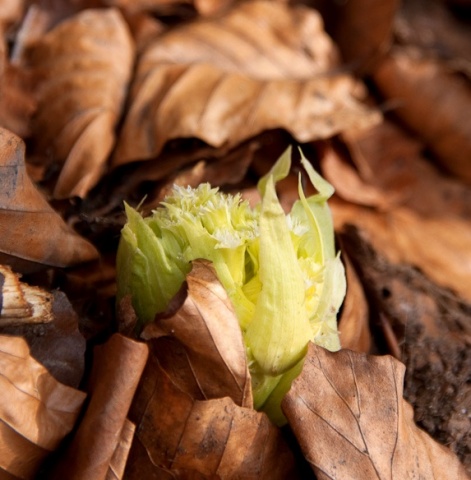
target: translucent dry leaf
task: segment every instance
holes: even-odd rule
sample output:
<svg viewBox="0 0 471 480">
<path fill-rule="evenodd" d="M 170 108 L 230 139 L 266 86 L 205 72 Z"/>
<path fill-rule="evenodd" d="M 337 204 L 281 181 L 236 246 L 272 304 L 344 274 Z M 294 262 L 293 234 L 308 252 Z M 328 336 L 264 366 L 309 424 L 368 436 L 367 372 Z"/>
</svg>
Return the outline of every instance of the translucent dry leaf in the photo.
<svg viewBox="0 0 471 480">
<path fill-rule="evenodd" d="M 422 478 L 439 480 L 444 478 L 467 479 L 467 474 L 458 459 L 451 451 L 437 443 L 414 424 L 412 407 L 402 399 L 402 386 L 405 367 L 390 356 L 378 357 L 359 354 L 344 349 L 333 354 L 311 343 L 301 375 L 296 379 L 284 400 L 282 406 L 304 454 L 319 480 L 338 478 L 345 480 L 361 479 Z"/>
<path fill-rule="evenodd" d="M 185 137 L 196 137 L 215 147 L 231 147 L 266 130 L 283 127 L 301 142 L 329 137 L 351 126 L 368 126 L 379 120 L 379 114 L 368 109 L 355 98 L 359 85 L 348 75 L 331 73 L 338 65 L 338 53 L 332 41 L 324 31 L 321 17 L 315 10 L 272 2 L 258 1 L 240 3 L 225 15 L 209 20 L 198 20 L 174 29 L 156 39 L 140 56 L 130 98 L 130 106 L 114 157 L 114 165 L 158 156 L 168 140 Z"/>
<path fill-rule="evenodd" d="M 202 260 L 194 261 L 192 270 L 186 277 L 188 288 L 186 297 L 180 308 L 168 314 L 163 314 L 145 328 L 142 335 L 144 339 L 170 337 L 177 342 L 163 345 L 156 352 L 157 356 L 175 372 L 179 370 L 178 377 L 184 377 L 179 383 L 181 389 L 189 392 L 197 398 L 206 399 L 229 396 L 238 406 L 252 407 L 251 382 L 247 364 L 245 348 L 238 320 L 230 300 L 224 288 L 219 281 L 210 262 Z M 197 393 L 188 390 L 193 383 Z M 177 374 L 173 380 L 177 383 Z M 188 371 L 188 376 L 183 373 Z"/>
<path fill-rule="evenodd" d="M 34 133 L 40 153 L 50 152 L 54 161 L 62 166 L 54 191 L 55 197 L 84 196 L 97 182 L 105 170 L 106 163 L 115 141 L 114 128 L 120 114 L 132 68 L 133 58 L 133 43 L 127 26 L 121 14 L 115 9 L 86 10 L 60 23 L 30 46 L 26 54 L 27 62 L 39 79 L 36 91 L 38 107 L 34 120 Z"/>
<path fill-rule="evenodd" d="M 66 386 L 56 381 L 45 368 L 30 356 L 26 342 L 22 338 L 9 336 L 0 336 L 0 457 L 0 474 L 6 478 L 16 477 L 26 479 L 35 478 L 40 466 L 48 455 L 56 450 L 62 440 L 73 428 L 86 395 L 82 392 Z"/>
<path fill-rule="evenodd" d="M 98 254 L 95 248 L 87 241 L 74 232 L 50 206 L 29 178 L 25 168 L 24 155 L 25 147 L 23 142 L 8 130 L 0 128 L 0 262 L 13 266 L 16 271 L 24 272 L 43 266 L 65 267 L 92 260 L 97 258 Z"/>
</svg>

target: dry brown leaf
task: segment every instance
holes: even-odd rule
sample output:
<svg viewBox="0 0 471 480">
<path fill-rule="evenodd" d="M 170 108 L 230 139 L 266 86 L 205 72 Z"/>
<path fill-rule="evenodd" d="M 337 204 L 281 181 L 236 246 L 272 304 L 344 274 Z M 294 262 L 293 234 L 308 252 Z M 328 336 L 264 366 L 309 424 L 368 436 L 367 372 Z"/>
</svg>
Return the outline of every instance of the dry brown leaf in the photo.
<svg viewBox="0 0 471 480">
<path fill-rule="evenodd" d="M 371 332 L 369 326 L 369 309 L 363 288 L 354 267 L 346 254 L 342 250 L 342 255 L 344 262 L 346 272 L 347 284 L 347 290 L 340 317 L 338 321 L 338 327 L 340 334 L 341 347 L 345 349 L 366 353 L 370 352 L 372 344 Z"/>
<path fill-rule="evenodd" d="M 386 209 L 396 202 L 397 204 L 397 194 L 390 192 L 385 193 L 362 178 L 357 170 L 351 165 L 337 152 L 331 148 L 325 152 L 320 161 L 323 175 L 335 188 L 336 194 L 342 198 L 357 205 L 372 206 L 382 209 Z"/>
<path fill-rule="evenodd" d="M 100 479 L 111 478 L 122 470 L 123 464 L 125 464 L 133 428 L 126 420 L 129 408 L 147 359 L 148 349 L 146 345 L 116 334 L 102 346 L 96 348 L 91 378 L 89 383 L 90 399 L 86 412 L 66 453 L 54 470 L 53 478 L 84 479 Z"/>
<path fill-rule="evenodd" d="M 441 480 L 445 478 L 468 479 L 465 470 L 453 453 L 437 443 L 414 424 L 412 407 L 402 399 L 402 385 L 405 367 L 401 363 L 389 356 L 379 357 L 363 355 L 347 350 L 332 353 L 317 346 L 310 344 L 302 373 L 294 382 L 283 402 L 282 407 L 306 457 L 319 480 L 338 478 L 343 480 L 373 478 L 421 478 Z"/>
<path fill-rule="evenodd" d="M 86 395 L 82 392 L 66 386 L 58 382 L 48 373 L 46 369 L 30 356 L 26 342 L 19 337 L 0 336 L 0 416 L 1 420 L 0 425 L 0 475 L 5 478 L 20 478 L 25 479 L 34 478 L 45 458 L 58 447 L 63 438 L 72 430 Z"/>
<path fill-rule="evenodd" d="M 95 248 L 87 241 L 75 233 L 49 205 L 30 180 L 26 172 L 24 160 L 24 144 L 20 139 L 7 130 L 0 128 L 0 262 L 13 266 L 14 270 L 23 272 L 44 266 L 65 267 L 96 259 L 98 254 Z"/>
<path fill-rule="evenodd" d="M 348 252 L 358 271 L 372 307 L 373 328 L 377 331 L 382 328 L 389 348 L 393 347 L 394 355 L 405 364 L 404 397 L 413 405 L 415 421 L 438 441 L 455 451 L 471 475 L 471 452 L 469 443 L 471 427 L 471 344 L 471 324 L 469 320 L 471 305 L 431 281 L 419 271 L 407 265 L 390 264 L 367 244 L 359 231 L 353 228 L 346 228 L 340 235 L 343 250 Z M 381 325 L 375 325 L 375 319 L 380 317 Z"/>
<path fill-rule="evenodd" d="M 210 262 L 202 260 L 193 262 L 193 268 L 186 278 L 188 289 L 186 298 L 178 310 L 163 315 L 145 327 L 142 336 L 146 340 L 170 336 L 174 341 L 160 343 L 155 353 L 166 370 L 174 372 L 173 381 L 184 391 L 196 398 L 207 399 L 229 397 L 239 406 L 252 407 L 253 403 L 250 377 L 247 364 L 245 348 L 239 323 L 230 300 L 225 290 L 220 283 Z"/>
<path fill-rule="evenodd" d="M 179 12 L 188 14 L 187 8 L 192 7 L 201 15 L 207 16 L 216 14 L 226 8 L 237 0 L 105 0 L 105 4 L 116 6 L 132 13 L 136 12 L 147 11 L 152 12 L 158 15 L 178 15 Z"/>
<path fill-rule="evenodd" d="M 402 44 L 419 47 L 427 55 L 431 55 L 446 62 L 450 68 L 463 72 L 471 79 L 471 31 L 465 17 L 453 13 L 444 2 L 437 0 L 409 0 L 402 3 L 395 20 L 394 30 L 397 40 Z"/>
<path fill-rule="evenodd" d="M 120 434 L 119 442 L 114 452 L 110 462 L 109 468 L 106 475 L 106 480 L 123 479 L 125 469 L 135 432 L 135 425 L 127 419 L 126 419 Z"/>
<path fill-rule="evenodd" d="M 10 64 L 6 58 L 3 64 L 0 51 L 0 126 L 8 129 L 18 135 L 24 137 L 30 134 L 30 118 L 34 111 L 36 105 L 32 94 L 31 78 L 24 72 L 15 66 Z"/>
<path fill-rule="evenodd" d="M 230 398 L 196 401 L 180 390 L 162 368 L 156 357 L 151 354 L 131 409 L 130 419 L 136 423 L 137 428 L 126 471 L 126 478 L 242 479 L 246 480 L 265 478 L 274 480 L 297 479 L 294 458 L 281 436 L 280 430 L 273 425 L 265 414 L 235 405 Z"/>
<path fill-rule="evenodd" d="M 343 187 L 343 176 L 329 162 L 325 162 L 325 174 L 334 185 L 341 197 L 356 203 L 363 203 L 356 200 L 362 193 L 354 185 L 361 189 L 368 185 L 372 185 L 382 197 L 381 202 L 369 202 L 370 205 L 390 209 L 400 205 L 405 205 L 421 215 L 429 217 L 443 217 L 458 216 L 468 220 L 471 215 L 471 189 L 458 180 L 445 176 L 430 163 L 423 155 L 423 145 L 391 121 L 386 121 L 366 131 L 350 131 L 342 133 L 342 138 L 350 153 L 353 162 L 357 170 L 355 174 L 361 178 L 355 183 L 350 183 L 348 193 Z"/>
<path fill-rule="evenodd" d="M 373 76 L 376 84 L 384 96 L 398 104 L 395 113 L 412 129 L 419 134 L 434 153 L 444 168 L 470 183 L 471 179 L 471 119 L 467 112 L 471 109 L 471 89 L 466 79 L 452 73 L 441 63 L 436 60 L 421 58 L 416 51 L 396 48 L 376 69 Z"/>
<path fill-rule="evenodd" d="M 429 218 L 421 216 L 409 209 L 400 206 L 388 212 L 381 212 L 347 203 L 336 198 L 329 202 L 333 212 L 334 222 L 337 230 L 341 229 L 344 224 L 352 224 L 358 226 L 366 235 L 368 241 L 392 263 L 401 263 L 413 265 L 419 268 L 431 279 L 438 284 L 453 290 L 465 299 L 471 300 L 471 292 L 469 286 L 469 279 L 471 275 L 471 224 L 467 221 L 458 218 L 434 217 Z"/>
<path fill-rule="evenodd" d="M 323 1 L 326 5 L 326 17 L 330 30 L 345 59 L 363 71 L 369 71 L 388 50 L 392 42 L 393 22 L 400 0 L 390 0 L 379 2 L 375 0 L 351 0 L 346 2 L 337 2 Z"/>
<path fill-rule="evenodd" d="M 114 157 L 114 165 L 155 157 L 160 153 L 167 141 L 177 138 L 196 137 L 215 147 L 231 147 L 266 130 L 283 127 L 301 142 L 328 137 L 352 126 L 368 126 L 379 120 L 379 114 L 368 109 L 354 98 L 358 86 L 349 75 L 332 75 L 332 69 L 338 65 L 338 56 L 334 45 L 323 29 L 321 18 L 317 12 L 303 7 L 290 7 L 280 3 L 257 1 L 241 3 L 226 15 L 215 19 L 195 21 L 162 35 L 143 52 L 138 61 L 137 73 L 131 94 L 130 106 Z"/>
<path fill-rule="evenodd" d="M 41 79 L 37 87 L 38 109 L 34 119 L 34 132 L 39 152 L 49 151 L 54 161 L 63 164 L 54 192 L 56 198 L 83 196 L 97 183 L 104 171 L 107 160 L 115 141 L 114 128 L 121 111 L 133 62 L 133 44 L 126 24 L 120 13 L 114 9 L 101 10 L 86 10 L 62 22 L 31 45 L 26 54 L 28 64 Z"/>
<path fill-rule="evenodd" d="M 41 363 L 55 379 L 66 385 L 77 388 L 82 381 L 84 370 L 86 343 L 78 328 L 78 317 L 64 293 L 55 290 L 51 296 L 51 318 L 49 322 L 35 325 L 27 324 L 0 327 L 0 334 L 20 336 L 27 341 L 30 349 L 31 356 Z"/>
</svg>

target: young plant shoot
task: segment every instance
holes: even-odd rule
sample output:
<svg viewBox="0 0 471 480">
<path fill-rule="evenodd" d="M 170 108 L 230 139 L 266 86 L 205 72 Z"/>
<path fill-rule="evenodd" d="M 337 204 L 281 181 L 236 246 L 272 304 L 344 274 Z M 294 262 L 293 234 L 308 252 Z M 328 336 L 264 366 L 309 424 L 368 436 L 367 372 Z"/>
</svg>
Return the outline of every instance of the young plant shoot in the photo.
<svg viewBox="0 0 471 480">
<path fill-rule="evenodd" d="M 263 201 L 254 209 L 238 195 L 228 195 L 204 183 L 194 189 L 174 186 L 173 191 L 150 217 L 143 219 L 138 212 L 126 205 L 127 223 L 123 229 L 117 256 L 118 300 L 129 293 L 141 327 L 154 319 L 155 315 L 163 311 L 181 286 L 193 260 L 201 258 L 212 262 L 219 280 L 227 292 L 238 318 L 244 339 L 251 378 L 255 408 L 266 412 L 276 424 L 282 425 L 285 420 L 280 408 L 281 400 L 300 371 L 309 340 L 334 352 L 340 348 L 336 316 L 345 295 L 346 285 L 343 265 L 335 251 L 333 227 L 327 200 L 333 193 L 333 187 L 319 175 L 301 153 L 301 163 L 317 193 L 306 198 L 300 180 L 298 188 L 299 196 L 288 216 L 284 213 L 275 191 L 276 183 L 289 174 L 291 153 L 288 149 L 257 185 Z"/>
</svg>

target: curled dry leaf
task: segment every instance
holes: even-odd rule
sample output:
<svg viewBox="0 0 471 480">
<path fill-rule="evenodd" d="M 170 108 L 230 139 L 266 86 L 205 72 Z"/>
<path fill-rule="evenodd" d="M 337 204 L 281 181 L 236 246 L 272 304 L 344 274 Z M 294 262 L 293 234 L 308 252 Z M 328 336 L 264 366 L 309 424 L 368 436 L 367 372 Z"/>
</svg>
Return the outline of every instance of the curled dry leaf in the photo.
<svg viewBox="0 0 471 480">
<path fill-rule="evenodd" d="M 164 314 L 144 329 L 142 337 L 147 340 L 154 338 L 169 337 L 177 341 L 163 342 L 156 351 L 159 361 L 174 372 L 173 381 L 178 384 L 180 389 L 189 393 L 195 398 L 207 399 L 225 397 L 230 397 L 237 406 L 252 407 L 253 402 L 250 377 L 247 364 L 245 348 L 239 323 L 231 302 L 224 288 L 220 283 L 210 262 L 202 260 L 193 262 L 193 268 L 186 278 L 188 289 L 184 302 L 174 313 Z M 195 385 L 190 391 L 190 385 Z"/>
<path fill-rule="evenodd" d="M 280 430 L 271 423 L 266 415 L 247 408 L 239 407 L 228 397 L 218 399 L 199 401 L 181 391 L 170 376 L 163 370 L 155 356 L 151 354 L 131 409 L 130 418 L 137 426 L 136 433 L 125 473 L 127 478 L 179 478 L 242 479 L 253 480 L 263 478 L 278 480 L 299 478 L 295 468 L 294 457 L 281 436 Z"/>
<path fill-rule="evenodd" d="M 51 151 L 55 161 L 63 164 L 54 191 L 55 197 L 84 196 L 97 182 L 104 171 L 107 160 L 115 141 L 114 127 L 120 114 L 133 62 L 133 43 L 125 21 L 116 9 L 101 10 L 86 10 L 62 22 L 31 45 L 26 54 L 27 62 L 39 79 L 37 90 L 38 109 L 34 119 L 34 134 L 39 152 Z"/>
<path fill-rule="evenodd" d="M 31 286 L 21 282 L 18 275 L 15 275 L 9 267 L 0 265 L 0 327 L 25 324 L 46 323 L 52 321 L 52 294 L 49 293 L 39 288 Z"/>
<path fill-rule="evenodd" d="M 65 436 L 72 430 L 86 395 L 82 392 L 66 386 L 56 381 L 45 368 L 30 356 L 26 342 L 19 337 L 0 336 L 0 437 L 0 474 L 6 478 L 33 479 L 47 456 L 56 449 Z"/>
<path fill-rule="evenodd" d="M 268 129 L 284 128 L 301 142 L 329 137 L 351 126 L 369 126 L 379 120 L 379 114 L 368 109 L 354 98 L 359 86 L 347 75 L 335 75 L 331 72 L 338 64 L 338 55 L 333 43 L 324 31 L 320 15 L 312 9 L 272 2 L 258 1 L 241 3 L 224 16 L 209 20 L 197 20 L 160 36 L 140 56 L 135 80 L 131 91 L 130 106 L 114 157 L 114 165 L 156 157 L 168 140 L 185 137 L 196 137 L 215 147 L 231 147 Z"/>
<path fill-rule="evenodd" d="M 24 159 L 24 142 L 7 130 L 0 127 L 0 263 L 11 265 L 17 271 L 26 272 L 46 266 L 65 267 L 96 259 L 99 254 L 92 245 L 74 232 L 50 206 L 33 184 L 27 174 Z"/>
<path fill-rule="evenodd" d="M 116 333 L 102 346 L 96 348 L 93 366 L 89 384 L 90 400 L 83 418 L 66 453 L 52 474 L 53 478 L 84 479 L 101 479 L 122 478 L 123 468 L 126 462 L 134 427 L 126 420 L 129 408 L 147 359 L 148 349 L 144 343 L 137 342 Z"/>
<path fill-rule="evenodd" d="M 471 179 L 471 164 L 468 160 L 471 156 L 471 120 L 467 112 L 471 109 L 471 88 L 465 79 L 448 71 L 444 65 L 436 60 L 421 58 L 416 51 L 396 48 L 378 67 L 373 74 L 375 83 L 384 96 L 399 103 L 395 112 L 407 125 L 420 135 L 437 157 L 443 167 L 470 183 Z"/>
<path fill-rule="evenodd" d="M 457 458 L 451 451 L 440 445 L 414 424 L 412 407 L 402 399 L 402 385 L 405 367 L 401 363 L 389 356 L 379 357 L 363 355 L 347 350 L 332 353 L 310 343 L 302 374 L 295 380 L 281 405 L 299 442 L 305 456 L 319 480 L 338 478 L 343 480 L 371 478 L 387 478 L 468 479 L 467 474 Z"/>
</svg>

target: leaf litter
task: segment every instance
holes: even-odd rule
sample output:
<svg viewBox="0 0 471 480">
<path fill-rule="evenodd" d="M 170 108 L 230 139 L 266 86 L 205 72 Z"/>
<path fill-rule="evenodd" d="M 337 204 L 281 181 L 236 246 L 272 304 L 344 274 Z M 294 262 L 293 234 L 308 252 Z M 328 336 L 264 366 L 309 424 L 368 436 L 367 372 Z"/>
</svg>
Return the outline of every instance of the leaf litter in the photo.
<svg viewBox="0 0 471 480">
<path fill-rule="evenodd" d="M 416 421 L 437 440 L 451 447 L 469 469 L 466 359 L 469 312 L 469 180 L 466 108 L 469 92 L 463 38 L 453 26 L 453 12 L 442 4 L 431 11 L 448 41 L 438 50 L 419 35 L 425 31 L 414 12 L 421 2 L 409 0 L 396 17 L 397 1 L 374 5 L 365 0 L 334 6 L 318 1 L 320 14 L 310 6 L 277 2 L 186 1 L 84 2 L 69 5 L 58 2 L 9 3 L 10 10 L 1 9 L 0 112 L 1 132 L 0 259 L 34 283 L 39 269 L 52 305 L 52 319 L 44 323 L 3 326 L 1 332 L 13 353 L 27 365 L 15 371 L 39 376 L 75 406 L 59 432 L 47 416 L 25 426 L 36 430 L 27 446 L 9 431 L 10 443 L 0 442 L 10 475 L 31 479 L 41 471 L 78 478 L 91 473 L 96 478 L 306 478 L 304 456 L 319 477 L 366 478 L 414 472 L 428 478 L 466 478 L 457 458 L 416 426 Z M 344 252 L 349 284 L 340 323 L 342 345 L 363 354 L 344 349 L 334 355 L 312 346 L 303 371 L 285 400 L 285 411 L 296 439 L 271 424 L 265 415 L 250 408 L 250 381 L 227 297 L 201 293 L 218 287 L 198 265 L 167 316 L 156 319 L 141 339 L 135 339 L 131 305 L 122 304 L 119 321 L 110 313 L 114 297 L 112 256 L 122 218 L 121 200 L 148 198 L 147 209 L 154 209 L 174 181 L 182 185 L 206 181 L 240 190 L 253 198 L 253 186 L 288 143 L 303 142 L 309 157 L 338 191 L 330 203 Z M 364 257 L 347 246 L 355 243 L 349 225 L 353 223 L 376 254 Z M 290 209 L 297 181 L 295 170 L 280 187 L 281 204 Z M 187 316 L 197 306 L 204 310 L 195 327 L 200 333 L 196 343 Z M 401 390 L 403 366 L 384 353 L 392 353 L 406 363 L 404 395 L 415 409 L 415 421 Z M 369 91 L 348 69 L 369 74 Z M 37 432 L 58 435 L 36 445 Z M 89 350 L 102 343 L 95 356 L 85 355 L 85 339 Z M 87 302 L 99 298 L 93 310 L 86 314 Z M 59 286 L 74 302 L 75 313 L 65 294 L 51 289 Z M 339 434 L 348 441 L 344 450 L 338 448 Z M 78 386 L 90 396 L 79 418 L 85 396 Z M 111 335 L 119 328 L 126 336 Z M 359 28 L 365 35 L 351 37 Z M 17 372 L 10 381 L 21 381 Z"/>
</svg>

